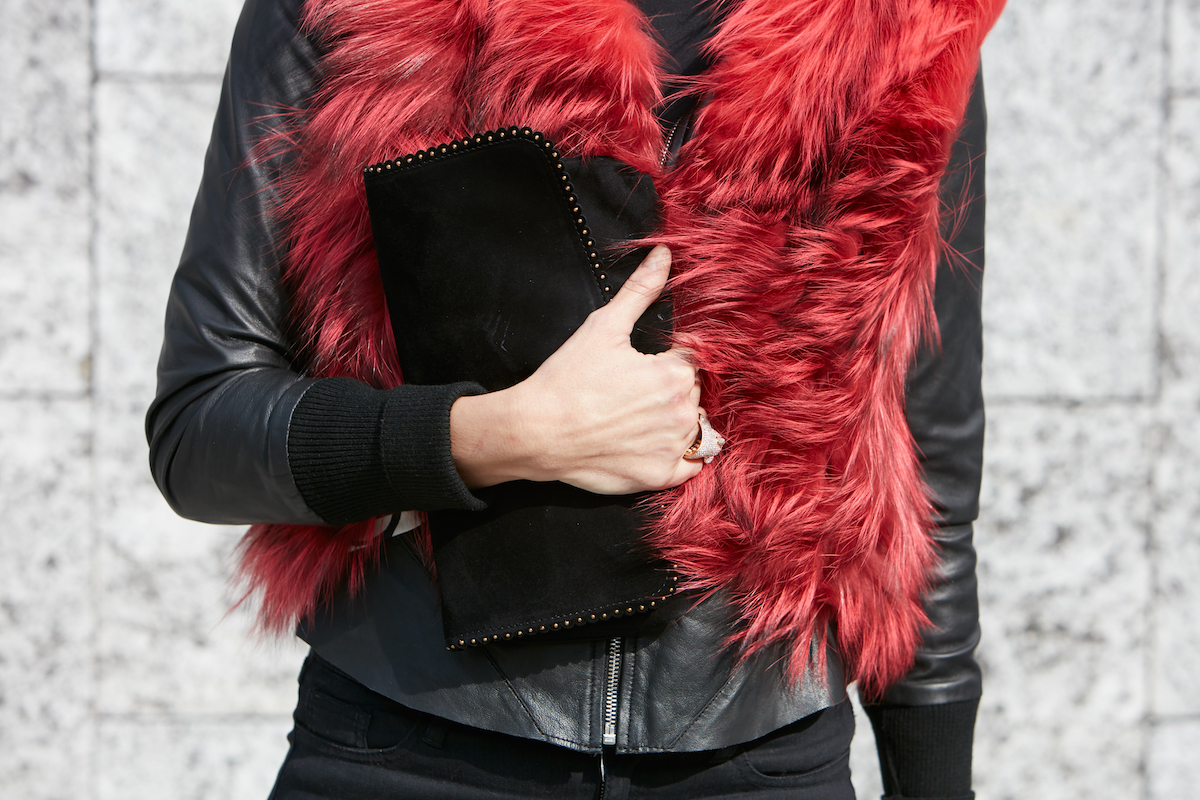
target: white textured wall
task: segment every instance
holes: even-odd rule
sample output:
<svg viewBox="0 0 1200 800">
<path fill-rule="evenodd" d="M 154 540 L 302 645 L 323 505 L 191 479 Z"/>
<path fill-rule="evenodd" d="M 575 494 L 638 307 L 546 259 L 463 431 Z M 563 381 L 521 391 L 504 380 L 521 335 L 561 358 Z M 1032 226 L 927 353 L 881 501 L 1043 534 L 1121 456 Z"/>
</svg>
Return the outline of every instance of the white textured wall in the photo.
<svg viewBox="0 0 1200 800">
<path fill-rule="evenodd" d="M 986 290 L 989 422 L 984 516 L 978 528 L 985 634 L 981 655 L 987 680 L 977 739 L 976 774 L 980 800 L 1012 798 L 1177 800 L 1200 795 L 1200 683 L 1193 676 L 1200 643 L 1200 317 L 1200 0 L 1013 0 L 985 50 L 991 119 L 989 259 Z M 195 188 L 238 0 L 0 0 L 0 516 L 8 529 L 0 539 L 0 798 L 106 800 L 264 798 L 284 752 L 300 647 L 264 648 L 247 640 L 245 618 L 223 616 L 230 599 L 222 581 L 238 531 L 175 519 L 149 481 L 141 419 L 152 392 L 162 308 Z M 863 799 L 879 793 L 866 730 L 853 760 Z"/>
</svg>

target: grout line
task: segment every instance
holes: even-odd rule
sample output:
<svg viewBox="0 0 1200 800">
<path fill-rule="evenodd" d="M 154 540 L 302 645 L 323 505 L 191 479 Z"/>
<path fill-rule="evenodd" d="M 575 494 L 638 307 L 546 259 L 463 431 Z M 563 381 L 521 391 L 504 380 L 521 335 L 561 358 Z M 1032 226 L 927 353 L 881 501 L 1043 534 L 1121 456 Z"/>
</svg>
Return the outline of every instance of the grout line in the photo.
<svg viewBox="0 0 1200 800">
<path fill-rule="evenodd" d="M 1155 222 L 1153 233 L 1152 255 L 1151 320 L 1154 339 L 1152 350 L 1154 354 L 1152 398 L 1156 406 L 1162 401 L 1164 377 L 1164 353 L 1163 306 L 1165 297 L 1167 232 L 1166 225 L 1167 189 L 1170 181 L 1167 161 L 1171 113 L 1170 82 L 1171 60 L 1169 33 L 1169 18 L 1172 0 L 1164 0 L 1160 18 L 1161 25 L 1160 40 L 1161 53 L 1159 83 L 1160 98 L 1157 134 L 1153 143 L 1155 167 L 1151 200 Z"/>
<path fill-rule="evenodd" d="M 100 81 L 97 46 L 97 0 L 88 0 L 89 23 L 88 28 L 88 53 L 90 72 L 88 114 L 88 169 L 87 173 L 89 234 L 88 255 L 88 319 L 89 361 L 87 395 L 89 402 L 88 417 L 88 521 L 86 526 L 88 571 L 88 584 L 87 588 L 89 629 L 89 676 L 90 714 L 88 756 L 85 779 L 85 798 L 95 798 L 99 791 L 100 733 L 97 712 L 99 704 L 99 596 L 97 511 L 98 507 L 96 449 L 96 378 L 98 334 L 98 319 L 97 294 L 99 283 L 97 256 L 99 244 L 97 173 L 98 169 L 98 129 L 97 92 Z"/>
<path fill-rule="evenodd" d="M 61 390 L 0 392 L 0 402 L 56 402 L 89 401 L 93 398 L 90 386 L 91 381 L 90 376 L 88 380 L 89 387 L 83 390 L 69 391 Z"/>
<path fill-rule="evenodd" d="M 1174 0 L 1164 0 L 1159 14 L 1161 51 L 1159 86 L 1161 97 L 1154 157 L 1156 166 L 1152 199 L 1155 222 L 1153 241 L 1152 329 L 1154 333 L 1153 400 L 1152 411 L 1157 411 L 1162 405 L 1165 371 L 1165 335 L 1163 319 L 1166 285 L 1167 221 L 1169 172 L 1167 163 L 1171 120 L 1171 86 L 1172 56 L 1170 38 L 1170 22 Z M 1158 507 L 1158 490 L 1153 463 L 1149 471 L 1147 489 L 1150 501 L 1150 510 L 1143 534 L 1147 565 L 1144 609 L 1145 649 L 1143 656 L 1143 708 L 1139 754 L 1142 799 L 1152 800 L 1152 789 L 1149 774 L 1157 688 L 1155 678 L 1158 632 L 1156 622 L 1157 589 L 1159 585 L 1157 519 L 1154 509 Z"/>
<path fill-rule="evenodd" d="M 1086 398 L 1077 398 L 1049 395 L 997 395 L 993 393 L 987 395 L 987 407 L 1039 406 L 1055 408 L 1074 409 L 1103 408 L 1116 407 L 1120 408 L 1153 405 L 1157 400 L 1157 395 L 1139 396 L 1116 396 L 1102 395 Z"/>
<path fill-rule="evenodd" d="M 1149 727 L 1154 728 L 1159 726 L 1168 725 L 1200 723 L 1200 713 L 1187 713 L 1183 714 L 1165 714 L 1151 715 L 1148 720 Z"/>
<path fill-rule="evenodd" d="M 221 724 L 248 724 L 290 722 L 292 718 L 292 711 L 281 711 L 277 713 L 210 714 L 198 713 L 164 713 L 160 714 L 131 712 L 119 713 L 98 712 L 94 715 L 98 723 L 119 723 L 149 725 L 192 725 Z"/>
</svg>

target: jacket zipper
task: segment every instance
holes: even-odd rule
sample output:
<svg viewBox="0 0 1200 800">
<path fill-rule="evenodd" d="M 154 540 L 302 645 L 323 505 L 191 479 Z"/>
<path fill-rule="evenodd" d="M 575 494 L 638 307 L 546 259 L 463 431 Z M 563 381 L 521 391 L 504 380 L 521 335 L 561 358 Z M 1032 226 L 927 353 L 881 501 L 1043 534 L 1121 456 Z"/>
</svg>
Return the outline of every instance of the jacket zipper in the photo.
<svg viewBox="0 0 1200 800">
<path fill-rule="evenodd" d="M 606 793 L 606 773 L 605 756 L 607 752 L 614 752 L 617 741 L 617 728 L 620 675 L 623 657 L 623 641 L 621 637 L 613 637 L 608 640 L 605 673 L 605 685 L 603 707 L 603 715 L 602 750 L 599 757 L 599 800 L 604 800 Z"/>
<path fill-rule="evenodd" d="M 623 642 L 621 637 L 614 637 L 609 640 L 606 663 L 606 680 L 603 713 L 603 725 L 602 746 L 615 746 L 617 742 L 617 724 L 620 674 L 623 656 Z"/>
</svg>

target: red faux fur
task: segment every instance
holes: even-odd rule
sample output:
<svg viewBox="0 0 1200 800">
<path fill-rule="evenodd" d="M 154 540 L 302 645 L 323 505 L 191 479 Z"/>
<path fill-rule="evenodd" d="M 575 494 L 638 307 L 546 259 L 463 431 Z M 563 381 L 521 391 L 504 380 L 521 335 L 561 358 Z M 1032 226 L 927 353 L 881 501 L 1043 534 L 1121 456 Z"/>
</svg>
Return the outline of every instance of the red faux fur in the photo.
<svg viewBox="0 0 1200 800">
<path fill-rule="evenodd" d="M 930 322 L 930 297 L 939 249 L 937 189 L 964 109 L 983 37 L 1000 12 L 1004 0 L 746 0 L 733 6 L 710 45 L 716 64 L 699 82 L 710 99 L 671 173 L 657 175 L 661 133 L 652 110 L 659 99 L 661 54 L 639 11 L 626 0 L 309 0 L 306 25 L 332 37 L 321 89 L 296 133 L 296 166 L 284 177 L 282 217 L 289 229 L 288 273 L 312 374 L 352 376 L 383 388 L 400 382 L 361 186 L 361 166 L 476 131 L 514 124 L 540 129 L 570 154 L 614 156 L 656 176 L 664 204 L 664 223 L 653 239 L 671 246 L 678 339 L 692 350 L 704 373 L 704 404 L 730 444 L 698 478 L 659 496 L 651 540 L 700 591 L 727 590 L 745 621 L 733 637 L 747 655 L 775 642 L 786 645 L 794 672 L 809 667 L 810 640 L 831 626 L 851 674 L 867 694 L 876 694 L 909 669 L 925 620 L 920 601 L 932 559 L 930 508 L 904 414 L 904 376 L 921 332 Z M 349 581 L 352 591 L 379 550 L 373 520 L 341 529 L 256 525 L 244 541 L 242 574 L 262 595 L 264 624 L 283 630 Z"/>
</svg>

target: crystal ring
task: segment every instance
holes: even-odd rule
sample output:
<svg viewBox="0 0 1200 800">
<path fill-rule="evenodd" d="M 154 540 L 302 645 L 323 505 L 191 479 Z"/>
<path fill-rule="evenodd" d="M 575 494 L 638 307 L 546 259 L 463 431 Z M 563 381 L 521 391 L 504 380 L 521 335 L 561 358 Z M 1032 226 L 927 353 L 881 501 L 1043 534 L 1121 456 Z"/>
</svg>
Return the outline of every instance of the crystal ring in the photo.
<svg viewBox="0 0 1200 800">
<path fill-rule="evenodd" d="M 683 458 L 693 460 L 703 460 L 706 464 L 711 463 L 714 458 L 721 451 L 727 440 L 715 430 L 710 423 L 703 409 L 699 412 L 698 419 L 700 432 L 693 444 L 684 452 Z"/>
</svg>

